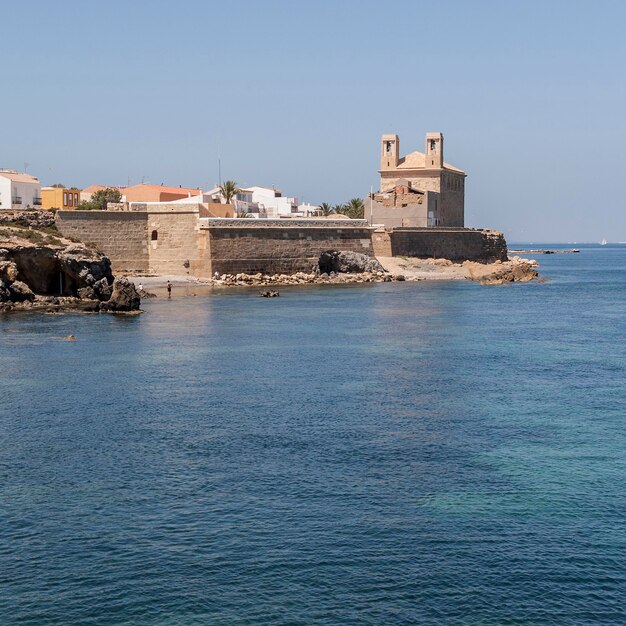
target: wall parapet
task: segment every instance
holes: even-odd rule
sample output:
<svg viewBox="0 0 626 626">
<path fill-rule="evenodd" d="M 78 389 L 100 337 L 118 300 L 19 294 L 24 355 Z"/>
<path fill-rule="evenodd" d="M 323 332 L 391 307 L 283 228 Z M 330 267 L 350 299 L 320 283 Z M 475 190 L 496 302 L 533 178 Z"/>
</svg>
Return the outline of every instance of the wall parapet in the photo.
<svg viewBox="0 0 626 626">
<path fill-rule="evenodd" d="M 373 238 L 374 248 L 377 254 L 382 255 L 382 251 L 391 252 L 391 256 L 402 256 L 422 258 L 443 258 L 460 262 L 467 260 L 483 262 L 503 261 L 507 260 L 507 245 L 503 234 L 499 231 L 453 227 L 438 227 L 422 228 L 398 227 L 387 231 L 374 233 Z"/>
<path fill-rule="evenodd" d="M 200 218 L 200 229 L 230 228 L 245 229 L 292 229 L 313 228 L 318 229 L 322 228 L 335 229 L 370 229 L 371 227 L 367 220 L 363 219 L 330 220 L 322 219 L 265 219 L 243 218 Z"/>
</svg>

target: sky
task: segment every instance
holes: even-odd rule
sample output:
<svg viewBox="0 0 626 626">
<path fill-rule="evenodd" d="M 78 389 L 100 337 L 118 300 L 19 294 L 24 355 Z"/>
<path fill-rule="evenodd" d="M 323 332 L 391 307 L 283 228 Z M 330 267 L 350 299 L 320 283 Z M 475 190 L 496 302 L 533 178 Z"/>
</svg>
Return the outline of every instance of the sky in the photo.
<svg viewBox="0 0 626 626">
<path fill-rule="evenodd" d="M 383 133 L 399 134 L 402 154 L 423 148 L 426 131 L 444 132 L 444 160 L 466 171 L 466 225 L 503 230 L 510 242 L 626 241 L 626 202 L 620 186 L 626 153 L 626 2 L 609 0 L 474 1 L 430 0 L 343 0 L 117 1 L 57 1 L 0 0 L 1 44 L 0 121 L 0 166 L 33 173 L 45 186 L 56 182 L 81 187 L 93 184 L 125 185 L 146 182 L 208 188 L 217 183 L 219 174 L 242 185 L 274 186 L 302 201 L 340 203 L 378 189 L 379 143 Z"/>
</svg>

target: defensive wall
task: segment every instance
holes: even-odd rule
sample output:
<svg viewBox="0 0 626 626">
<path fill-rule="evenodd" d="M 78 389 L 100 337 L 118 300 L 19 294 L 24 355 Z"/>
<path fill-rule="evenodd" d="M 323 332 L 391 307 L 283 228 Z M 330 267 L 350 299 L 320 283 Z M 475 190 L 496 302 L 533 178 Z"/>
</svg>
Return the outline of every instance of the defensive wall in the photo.
<svg viewBox="0 0 626 626">
<path fill-rule="evenodd" d="M 146 274 L 164 274 L 210 276 L 210 267 L 206 267 L 205 233 L 200 233 L 198 205 L 186 205 L 150 204 L 147 210 L 144 205 L 130 210 L 115 209 L 106 211 L 57 211 L 56 226 L 63 235 L 94 244 L 110 258 L 114 272 Z"/>
<path fill-rule="evenodd" d="M 459 228 L 410 228 L 374 229 L 364 220 L 302 219 L 243 219 L 202 217 L 198 206 L 153 204 L 136 210 L 82 211 L 57 211 L 56 225 L 63 235 L 94 244 L 110 258 L 114 272 L 162 275 L 189 275 L 207 278 L 216 273 L 292 273 L 311 270 L 317 264 L 322 253 L 335 250 L 360 252 L 368 255 L 448 258 L 454 261 L 472 260 L 485 262 L 506 259 L 506 242 L 502 234 L 494 231 Z"/>
<path fill-rule="evenodd" d="M 75 211 L 57 211 L 56 218 L 56 226 L 62 235 L 87 243 L 93 243 L 111 259 L 113 270 L 130 273 L 149 273 L 148 230 L 147 214 L 139 212 L 103 211 Z"/>
<path fill-rule="evenodd" d="M 235 274 L 240 272 L 251 273 L 261 272 L 267 274 L 281 273 L 310 272 L 323 252 L 337 250 L 359 252 L 372 256 L 371 228 L 366 220 L 262 219 L 209 219 L 202 219 L 201 228 L 208 232 L 212 272 Z"/>
<path fill-rule="evenodd" d="M 462 261 L 469 260 L 483 262 L 490 262 L 507 259 L 507 245 L 503 234 L 499 231 L 464 228 L 440 227 L 418 228 L 399 227 L 391 229 L 378 229 L 372 233 L 372 240 L 375 256 L 401 256 L 423 258 L 445 258 L 455 261 Z"/>
<path fill-rule="evenodd" d="M 311 270 L 323 252 L 335 250 L 354 251 L 372 255 L 371 229 L 366 220 L 345 220 L 279 219 L 275 220 L 202 218 L 198 208 L 191 205 L 148 204 L 128 210 L 88 211 L 57 211 L 56 226 L 63 235 L 96 245 L 111 259 L 113 271 L 120 273 L 190 275 L 208 278 L 215 273 L 291 273 Z"/>
</svg>

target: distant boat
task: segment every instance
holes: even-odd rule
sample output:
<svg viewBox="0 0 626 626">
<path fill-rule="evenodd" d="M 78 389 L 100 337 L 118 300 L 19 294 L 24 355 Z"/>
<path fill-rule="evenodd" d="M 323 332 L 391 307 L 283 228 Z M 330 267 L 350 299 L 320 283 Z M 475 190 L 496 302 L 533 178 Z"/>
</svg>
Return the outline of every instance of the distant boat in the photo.
<svg viewBox="0 0 626 626">
<path fill-rule="evenodd" d="M 603 238 L 602 242 L 601 240 L 601 245 L 607 245 L 607 240 Z"/>
</svg>

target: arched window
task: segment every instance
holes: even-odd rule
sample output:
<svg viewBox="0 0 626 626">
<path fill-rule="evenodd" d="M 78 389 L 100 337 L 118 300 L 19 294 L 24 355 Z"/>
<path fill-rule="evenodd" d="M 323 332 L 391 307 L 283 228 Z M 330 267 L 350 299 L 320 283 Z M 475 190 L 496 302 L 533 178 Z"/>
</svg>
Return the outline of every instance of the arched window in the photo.
<svg viewBox="0 0 626 626">
<path fill-rule="evenodd" d="M 151 240 L 153 241 L 157 241 L 158 239 L 158 232 L 157 230 L 153 230 L 151 234 Z"/>
</svg>

